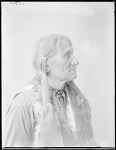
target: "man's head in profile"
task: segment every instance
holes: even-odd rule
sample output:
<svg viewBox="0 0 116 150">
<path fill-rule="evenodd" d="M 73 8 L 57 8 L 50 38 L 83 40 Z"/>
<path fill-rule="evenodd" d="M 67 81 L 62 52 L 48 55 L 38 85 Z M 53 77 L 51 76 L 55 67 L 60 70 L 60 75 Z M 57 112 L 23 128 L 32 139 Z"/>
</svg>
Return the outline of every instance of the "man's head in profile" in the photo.
<svg viewBox="0 0 116 150">
<path fill-rule="evenodd" d="M 70 40 L 66 37 L 62 35 L 54 34 L 42 38 L 36 42 L 33 49 L 34 49 L 33 65 L 36 70 L 38 75 L 43 75 L 41 74 L 46 73 L 49 79 L 49 82 L 54 86 L 55 86 L 54 83 L 56 83 L 56 88 L 60 89 L 65 82 L 70 81 L 76 78 L 77 77 L 76 70 L 76 66 L 78 65 L 78 61 L 77 60 L 73 54 L 73 48 Z"/>
</svg>

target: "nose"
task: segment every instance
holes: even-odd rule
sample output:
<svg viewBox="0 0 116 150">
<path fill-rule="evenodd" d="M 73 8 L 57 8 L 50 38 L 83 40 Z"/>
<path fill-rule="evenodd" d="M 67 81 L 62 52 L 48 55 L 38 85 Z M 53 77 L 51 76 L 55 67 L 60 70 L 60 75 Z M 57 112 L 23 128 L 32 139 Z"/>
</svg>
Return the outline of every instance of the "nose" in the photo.
<svg viewBox="0 0 116 150">
<path fill-rule="evenodd" d="M 74 55 L 73 57 L 72 55 L 71 64 L 72 65 L 73 65 L 77 66 L 79 63 L 79 62 Z"/>
</svg>

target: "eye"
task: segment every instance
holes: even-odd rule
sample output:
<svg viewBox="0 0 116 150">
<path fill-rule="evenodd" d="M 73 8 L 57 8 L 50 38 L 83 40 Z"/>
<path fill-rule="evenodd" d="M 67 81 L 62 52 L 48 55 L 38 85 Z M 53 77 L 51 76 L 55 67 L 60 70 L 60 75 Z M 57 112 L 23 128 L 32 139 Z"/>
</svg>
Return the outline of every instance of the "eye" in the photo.
<svg viewBox="0 0 116 150">
<path fill-rule="evenodd" d="M 71 55 L 72 54 L 67 54 L 66 53 L 65 58 L 70 59 Z"/>
</svg>

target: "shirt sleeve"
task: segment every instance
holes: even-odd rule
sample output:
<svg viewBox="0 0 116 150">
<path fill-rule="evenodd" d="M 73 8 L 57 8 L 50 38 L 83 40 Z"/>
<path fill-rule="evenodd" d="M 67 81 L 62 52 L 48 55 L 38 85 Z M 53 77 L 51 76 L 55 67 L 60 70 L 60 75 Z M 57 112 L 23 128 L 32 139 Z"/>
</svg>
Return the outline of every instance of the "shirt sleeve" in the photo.
<svg viewBox="0 0 116 150">
<path fill-rule="evenodd" d="M 6 120 L 5 135 L 5 147 L 31 147 L 33 143 L 34 137 L 33 116 L 33 112 L 32 107 L 26 100 L 26 94 L 19 94 L 14 100 L 13 102 L 9 107 L 7 114 Z"/>
</svg>

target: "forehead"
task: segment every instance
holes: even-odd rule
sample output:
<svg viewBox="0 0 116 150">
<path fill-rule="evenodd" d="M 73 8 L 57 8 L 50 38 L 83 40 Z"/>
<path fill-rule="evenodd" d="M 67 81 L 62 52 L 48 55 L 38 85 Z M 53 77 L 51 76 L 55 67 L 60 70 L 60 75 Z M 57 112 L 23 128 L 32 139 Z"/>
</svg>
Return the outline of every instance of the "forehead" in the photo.
<svg viewBox="0 0 116 150">
<path fill-rule="evenodd" d="M 62 56 L 66 54 L 67 53 L 73 53 L 73 47 L 71 46 L 67 46 L 69 47 L 66 47 L 62 49 L 63 48 L 58 48 L 57 51 L 56 55 Z"/>
<path fill-rule="evenodd" d="M 68 52 L 69 53 L 73 53 L 73 47 L 71 46 L 66 47 L 65 49 L 61 49 L 61 53 L 63 54 Z"/>
</svg>

